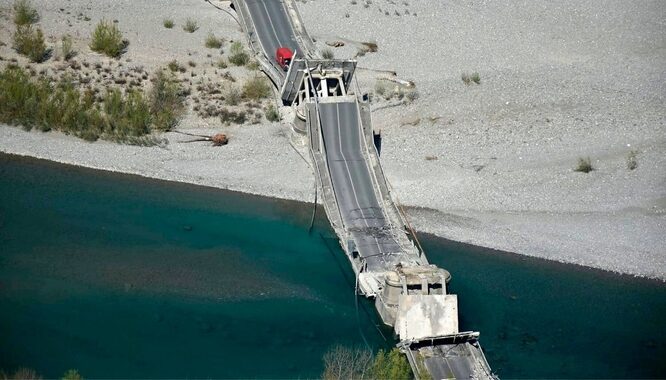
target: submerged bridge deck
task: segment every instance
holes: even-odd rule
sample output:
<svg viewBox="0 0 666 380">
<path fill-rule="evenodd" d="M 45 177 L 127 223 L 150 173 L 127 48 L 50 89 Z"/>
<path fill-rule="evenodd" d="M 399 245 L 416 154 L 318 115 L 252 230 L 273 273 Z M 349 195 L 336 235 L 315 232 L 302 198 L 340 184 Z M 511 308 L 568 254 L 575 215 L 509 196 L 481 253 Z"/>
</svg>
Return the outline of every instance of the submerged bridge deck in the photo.
<svg viewBox="0 0 666 380">
<path fill-rule="evenodd" d="M 287 105 L 299 103 L 306 122 L 311 159 L 328 217 L 357 275 L 358 288 L 363 295 L 374 298 L 377 309 L 384 323 L 393 326 L 400 340 L 399 346 L 406 355 L 417 377 L 428 376 L 435 378 L 494 378 L 478 343 L 478 332 L 458 332 L 457 297 L 446 293 L 446 283 L 450 275 L 446 271 L 429 264 L 426 258 L 410 239 L 403 216 L 393 202 L 374 144 L 369 105 L 348 91 L 355 68 L 355 61 L 319 60 L 311 40 L 304 29 L 293 0 L 233 0 L 234 7 L 239 14 L 241 24 L 264 71 L 281 91 L 281 98 Z M 287 73 L 275 62 L 274 51 L 283 45 L 297 53 Z M 327 74 L 338 69 L 339 75 L 330 85 L 334 90 L 330 91 Z M 313 82 L 316 73 L 319 86 Z"/>
</svg>

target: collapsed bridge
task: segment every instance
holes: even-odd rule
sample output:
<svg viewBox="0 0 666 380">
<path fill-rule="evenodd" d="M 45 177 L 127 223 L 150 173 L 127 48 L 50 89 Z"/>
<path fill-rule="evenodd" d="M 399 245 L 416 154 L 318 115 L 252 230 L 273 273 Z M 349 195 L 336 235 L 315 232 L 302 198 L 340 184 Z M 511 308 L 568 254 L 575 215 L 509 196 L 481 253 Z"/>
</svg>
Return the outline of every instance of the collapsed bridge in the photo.
<svg viewBox="0 0 666 380">
<path fill-rule="evenodd" d="M 393 327 L 399 341 L 398 346 L 406 355 L 417 378 L 494 378 L 478 341 L 478 332 L 460 332 L 458 324 L 457 296 L 446 293 L 450 275 L 447 271 L 429 263 L 423 252 L 412 240 L 413 236 L 403 215 L 393 201 L 374 143 L 369 103 L 358 96 L 360 92 L 353 79 L 356 63 L 352 60 L 326 60 L 321 58 L 304 28 L 293 0 L 233 0 L 233 5 L 240 17 L 240 22 L 263 69 L 279 90 L 283 105 L 295 107 L 297 115 L 305 121 L 311 159 L 327 215 L 356 274 L 357 293 L 375 300 L 375 306 L 384 323 Z M 286 73 L 274 55 L 279 47 L 286 47 L 295 53 Z"/>
</svg>

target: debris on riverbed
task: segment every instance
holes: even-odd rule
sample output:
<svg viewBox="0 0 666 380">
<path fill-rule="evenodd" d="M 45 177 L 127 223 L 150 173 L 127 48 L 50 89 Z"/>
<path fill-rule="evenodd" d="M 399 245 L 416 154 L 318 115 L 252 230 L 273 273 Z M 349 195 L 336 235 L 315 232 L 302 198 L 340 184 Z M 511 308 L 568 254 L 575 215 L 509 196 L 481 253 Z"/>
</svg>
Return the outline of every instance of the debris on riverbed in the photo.
<svg viewBox="0 0 666 380">
<path fill-rule="evenodd" d="M 176 133 L 195 137 L 199 138 L 183 141 L 180 142 L 183 143 L 197 142 L 206 141 L 211 141 L 213 146 L 220 146 L 228 144 L 228 137 L 226 134 L 220 133 L 212 135 L 205 135 L 193 134 L 185 132 L 179 131 L 173 131 Z"/>
</svg>

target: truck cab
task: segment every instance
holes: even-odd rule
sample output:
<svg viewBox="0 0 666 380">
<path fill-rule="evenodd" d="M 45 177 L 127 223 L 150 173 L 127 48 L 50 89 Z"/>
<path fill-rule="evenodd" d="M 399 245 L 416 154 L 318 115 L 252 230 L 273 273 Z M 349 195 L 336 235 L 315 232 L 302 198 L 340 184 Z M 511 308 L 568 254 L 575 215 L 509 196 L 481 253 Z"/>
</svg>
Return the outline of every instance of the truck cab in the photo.
<svg viewBox="0 0 666 380">
<path fill-rule="evenodd" d="M 285 72 L 289 69 L 289 66 L 293 57 L 293 53 L 290 48 L 284 47 L 279 47 L 276 52 L 276 60 L 278 64 L 282 67 Z"/>
</svg>

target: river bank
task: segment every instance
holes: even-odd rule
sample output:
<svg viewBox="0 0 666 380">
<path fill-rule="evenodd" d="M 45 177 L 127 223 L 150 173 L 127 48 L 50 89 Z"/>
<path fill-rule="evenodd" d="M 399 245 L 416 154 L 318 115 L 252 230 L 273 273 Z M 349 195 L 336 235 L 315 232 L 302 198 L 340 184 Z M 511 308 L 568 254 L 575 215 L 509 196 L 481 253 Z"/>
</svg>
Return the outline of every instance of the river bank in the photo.
<svg viewBox="0 0 666 380">
<path fill-rule="evenodd" d="M 652 46 L 660 41 L 658 1 L 637 5 L 617 1 L 604 8 L 591 0 L 569 9 L 560 4 L 524 4 L 521 8 L 475 4 L 456 6 L 454 2 L 414 1 L 402 6 L 383 1 L 343 4 L 330 0 L 318 0 L 298 3 L 306 25 L 322 49 L 327 40 L 377 41 L 378 51 L 358 56 L 357 45 L 349 43 L 333 52 L 340 58 L 356 57 L 361 67 L 398 71 L 400 78 L 414 80 L 421 98 L 402 106 L 377 109 L 373 114 L 375 128 L 383 130 L 382 164 L 396 196 L 406 208 L 415 228 L 453 240 L 553 260 L 666 280 L 666 136 L 663 88 L 665 60 L 663 51 Z M 178 128 L 191 133 L 212 134 L 222 131 L 232 137 L 229 145 L 218 149 L 203 143 L 181 143 L 185 136 L 167 133 L 168 144 L 160 147 L 136 147 L 100 141 L 91 144 L 59 133 L 26 132 L 18 128 L 0 125 L 0 151 L 82 166 L 308 202 L 314 200 L 314 176 L 302 156 L 304 143 L 290 131 L 288 123 L 266 123 L 225 126 L 217 118 L 198 117 L 191 109 Z M 208 29 L 236 41 L 244 38 L 234 20 L 203 3 L 151 1 L 121 1 L 102 9 L 85 0 L 36 2 L 44 28 L 55 36 L 71 33 L 83 59 L 90 59 L 86 39 L 98 19 L 111 12 L 131 41 L 124 63 L 154 69 L 173 59 L 195 62 L 198 79 L 210 74 L 210 58 L 200 49 Z M 180 20 L 186 16 L 198 20 L 202 32 L 192 34 L 161 27 L 165 17 Z M 377 73 L 359 68 L 357 74 L 362 90 L 376 92 Z M 579 157 L 591 157 L 595 170 L 586 174 L 573 171 Z M 480 84 L 465 84 L 460 77 L 462 71 L 480 71 Z M 635 150 L 639 166 L 633 170 L 627 169 L 626 159 Z M 10 41 L 9 21 L 0 27 L 0 40 Z M 10 20 L 10 1 L 2 1 L 3 19 Z M 0 47 L 3 57 L 16 55 L 8 45 Z M 396 59 L 392 52 L 403 51 L 412 59 Z M 321 18 L 322 9 L 332 10 L 330 17 Z M 555 16 L 572 13 L 568 22 Z M 406 43 L 406 36 L 424 43 Z M 429 36 L 441 36 L 444 46 Z M 168 33 L 168 47 L 160 38 Z"/>
</svg>

